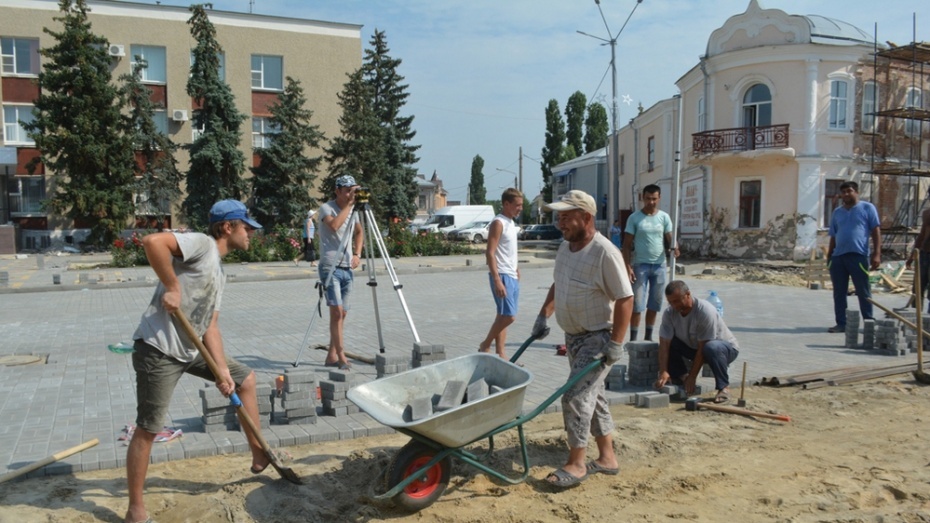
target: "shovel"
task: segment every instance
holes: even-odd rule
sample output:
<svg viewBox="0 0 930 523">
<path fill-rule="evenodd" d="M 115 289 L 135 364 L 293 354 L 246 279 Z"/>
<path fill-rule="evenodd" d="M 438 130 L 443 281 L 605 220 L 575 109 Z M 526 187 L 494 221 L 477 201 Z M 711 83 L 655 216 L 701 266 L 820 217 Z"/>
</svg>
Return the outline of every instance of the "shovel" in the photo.
<svg viewBox="0 0 930 523">
<path fill-rule="evenodd" d="M 922 309 L 921 310 L 923 295 L 920 276 L 920 250 L 915 248 L 915 261 L 917 266 L 914 272 L 915 305 L 916 317 L 917 344 L 917 349 L 918 361 L 917 368 L 913 373 L 916 380 L 921 383 L 930 384 L 930 376 L 923 371 L 923 342 L 924 338 L 923 334 Z"/>
<path fill-rule="evenodd" d="M 299 476 L 291 469 L 280 464 L 279 460 L 259 431 L 254 422 L 244 408 L 237 394 L 233 392 L 230 397 L 230 401 L 236 408 L 239 419 L 244 422 L 250 432 L 258 440 L 270 463 L 280 475 L 284 479 L 296 484 L 304 484 Z M 215 377 L 219 375 L 217 364 L 199 338 L 183 312 L 180 309 L 171 314 L 178 320 L 189 339 L 193 342 Z"/>
</svg>

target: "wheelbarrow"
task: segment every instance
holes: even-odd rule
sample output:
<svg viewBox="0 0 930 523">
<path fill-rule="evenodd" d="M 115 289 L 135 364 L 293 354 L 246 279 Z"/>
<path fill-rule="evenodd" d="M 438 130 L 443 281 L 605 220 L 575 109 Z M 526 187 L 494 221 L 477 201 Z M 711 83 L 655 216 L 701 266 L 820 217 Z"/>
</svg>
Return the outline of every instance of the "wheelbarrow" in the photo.
<svg viewBox="0 0 930 523">
<path fill-rule="evenodd" d="M 400 508 L 410 511 L 419 511 L 431 505 L 444 493 L 449 481 L 453 457 L 509 484 L 519 484 L 527 478 L 530 468 L 523 425 L 540 414 L 588 373 L 604 364 L 603 360 L 595 360 L 529 413 L 521 414 L 526 388 L 534 376 L 515 362 L 535 338 L 530 336 L 509 361 L 484 353 L 477 353 L 433 364 L 357 386 L 347 391 L 348 398 L 374 419 L 412 438 L 395 456 L 381 479 L 384 492 L 373 497 L 380 500 L 391 499 Z M 456 380 L 472 383 L 483 378 L 490 385 L 503 389 L 478 401 L 465 403 L 451 409 L 435 413 L 420 420 L 411 420 L 409 406 L 414 399 L 441 395 L 447 381 Z M 494 452 L 494 435 L 517 428 L 522 460 L 522 472 L 515 478 L 482 463 Z M 478 456 L 464 448 L 482 439 L 488 439 L 488 450 Z"/>
</svg>

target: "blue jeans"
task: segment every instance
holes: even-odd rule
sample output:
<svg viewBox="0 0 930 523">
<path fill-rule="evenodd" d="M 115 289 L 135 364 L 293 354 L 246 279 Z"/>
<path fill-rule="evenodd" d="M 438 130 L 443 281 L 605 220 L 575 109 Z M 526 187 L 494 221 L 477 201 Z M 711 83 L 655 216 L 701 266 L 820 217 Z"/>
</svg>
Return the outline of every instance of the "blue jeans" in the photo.
<svg viewBox="0 0 930 523">
<path fill-rule="evenodd" d="M 329 286 L 325 289 L 327 306 L 342 306 L 344 310 L 349 311 L 348 298 L 352 289 L 353 277 L 353 273 L 351 269 L 342 267 L 334 267 L 327 266 L 320 264 L 318 271 L 320 281 L 325 285 L 331 273 L 334 273 Z"/>
<path fill-rule="evenodd" d="M 634 294 L 633 313 L 641 313 L 646 309 L 657 312 L 661 311 L 666 281 L 667 266 L 664 262 L 657 264 L 642 263 L 633 265 L 636 281 L 631 284 Z"/>
<path fill-rule="evenodd" d="M 830 257 L 829 270 L 833 287 L 833 294 L 836 325 L 845 328 L 846 324 L 847 296 L 848 286 L 851 277 L 859 303 L 862 319 L 873 319 L 873 306 L 868 300 L 871 296 L 869 280 L 869 261 L 867 256 L 856 253 L 847 253 L 842 255 Z"/>
<path fill-rule="evenodd" d="M 718 339 L 706 341 L 703 347 L 703 361 L 710 367 L 715 379 L 715 390 L 723 390 L 729 386 L 728 365 L 738 358 L 738 351 L 731 343 Z M 693 361 L 697 353 L 696 349 L 691 347 L 679 338 L 673 337 L 670 343 L 668 366 L 668 371 L 671 377 L 676 380 L 689 373 L 691 369 L 686 363 L 685 359 Z"/>
</svg>

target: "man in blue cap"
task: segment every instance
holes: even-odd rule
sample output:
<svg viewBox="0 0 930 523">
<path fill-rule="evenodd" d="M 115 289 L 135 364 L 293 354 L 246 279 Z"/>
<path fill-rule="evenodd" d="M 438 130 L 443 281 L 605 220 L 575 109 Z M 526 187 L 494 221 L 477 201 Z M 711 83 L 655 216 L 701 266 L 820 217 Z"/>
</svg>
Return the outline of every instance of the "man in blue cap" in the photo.
<svg viewBox="0 0 930 523">
<path fill-rule="evenodd" d="M 210 236 L 200 233 L 156 233 L 145 236 L 142 241 L 149 262 L 160 281 L 134 335 L 133 367 L 136 373 L 137 410 L 136 427 L 127 452 L 127 470 L 129 505 L 125 520 L 131 522 L 146 521 L 148 517 L 143 501 L 144 484 L 153 441 L 162 427 L 174 389 L 182 374 L 187 373 L 212 381 L 225 397 L 237 392 L 249 416 L 254 420 L 259 420 L 255 375 L 248 367 L 225 355 L 218 319 L 225 281 L 220 259 L 233 249 L 249 249 L 251 233 L 262 226 L 250 218 L 245 205 L 235 200 L 224 200 L 214 204 L 209 213 Z M 171 316 L 180 309 L 188 318 L 220 369 L 220 376 L 214 376 L 190 339 L 181 334 Z M 269 460 L 255 435 L 245 430 L 252 455 L 251 472 L 260 473 L 268 466 Z"/>
<path fill-rule="evenodd" d="M 351 366 L 346 357 L 343 332 L 345 318 L 349 309 L 347 300 L 352 288 L 353 278 L 353 270 L 359 266 L 362 251 L 363 237 L 361 225 L 358 220 L 352 219 L 357 190 L 359 186 L 353 176 L 347 174 L 337 178 L 335 184 L 335 198 L 322 206 L 318 212 L 320 241 L 319 278 L 325 285 L 329 279 L 329 284 L 326 289 L 326 302 L 330 312 L 330 341 L 324 365 L 349 370 Z M 349 234 L 352 238 L 346 239 Z"/>
</svg>

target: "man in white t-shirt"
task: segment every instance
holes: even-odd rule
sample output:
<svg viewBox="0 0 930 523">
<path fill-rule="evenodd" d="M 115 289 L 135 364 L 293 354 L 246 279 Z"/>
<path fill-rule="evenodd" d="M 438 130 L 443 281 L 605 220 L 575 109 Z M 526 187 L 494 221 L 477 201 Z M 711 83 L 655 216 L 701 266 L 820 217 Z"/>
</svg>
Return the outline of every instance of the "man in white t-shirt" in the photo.
<svg viewBox="0 0 930 523">
<path fill-rule="evenodd" d="M 154 438 L 163 426 L 174 389 L 182 374 L 187 373 L 215 382 L 218 389 L 225 397 L 237 392 L 246 413 L 254 420 L 259 419 L 255 376 L 251 369 L 225 354 L 218 321 L 225 281 L 220 259 L 230 251 L 237 249 L 248 250 L 252 232 L 262 227 L 249 217 L 245 205 L 235 200 L 225 200 L 215 203 L 209 214 L 210 236 L 200 233 L 156 233 L 145 236 L 142 241 L 150 265 L 159 279 L 159 283 L 133 337 L 135 341 L 132 361 L 136 376 L 137 411 L 136 427 L 127 452 L 127 470 L 129 505 L 125 520 L 135 522 L 149 519 L 143 501 L 144 484 Z M 180 333 L 171 314 L 178 310 L 183 311 L 220 369 L 220 376 L 214 376 L 190 339 Z M 255 435 L 242 423 L 252 455 L 251 472 L 261 473 L 269 464 L 269 460 Z"/>
<path fill-rule="evenodd" d="M 496 343 L 496 352 L 502 358 L 506 358 L 505 344 L 507 327 L 514 322 L 518 310 L 519 286 L 518 249 L 517 228 L 513 220 L 522 213 L 523 195 L 516 188 L 508 188 L 503 193 L 501 199 L 502 210 L 489 225 L 488 242 L 486 253 L 491 291 L 496 305 L 496 316 L 485 339 L 479 345 L 479 352 L 489 352 L 492 342 Z"/>
<path fill-rule="evenodd" d="M 580 190 L 572 190 L 562 196 L 560 201 L 547 205 L 546 210 L 558 211 L 558 225 L 565 239 L 559 247 L 555 263 L 554 280 L 531 333 L 539 339 L 548 332 L 547 319 L 554 311 L 559 325 L 565 333 L 567 354 L 571 367 L 570 378 L 575 376 L 597 359 L 603 359 L 602 367 L 588 373 L 562 396 L 563 418 L 570 450 L 566 464 L 551 473 L 546 480 L 554 487 L 562 489 L 577 485 L 590 474 L 599 473 L 615 475 L 619 472 L 612 436 L 614 426 L 604 391 L 604 381 L 611 365 L 619 359 L 632 308 L 633 293 L 621 252 L 595 229 L 596 204 L 593 197 Z M 595 438 L 599 454 L 598 459 L 585 463 L 589 431 Z"/>
</svg>

